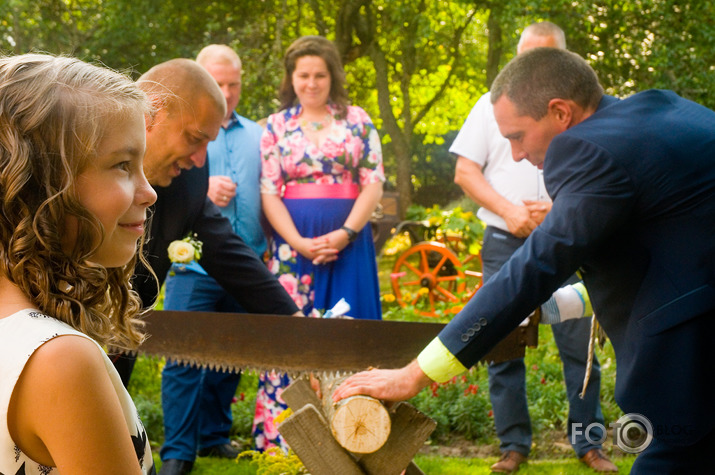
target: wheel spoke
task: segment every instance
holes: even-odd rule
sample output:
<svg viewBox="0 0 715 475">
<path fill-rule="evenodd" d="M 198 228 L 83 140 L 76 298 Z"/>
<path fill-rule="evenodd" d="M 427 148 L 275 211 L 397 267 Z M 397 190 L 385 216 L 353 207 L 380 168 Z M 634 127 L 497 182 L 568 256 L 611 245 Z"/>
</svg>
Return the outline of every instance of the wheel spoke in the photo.
<svg viewBox="0 0 715 475">
<path fill-rule="evenodd" d="M 437 274 L 442 267 L 448 259 L 448 255 L 447 254 L 443 254 L 441 259 L 438 264 L 434 267 L 435 268 L 429 272 L 436 276 L 437 276 Z"/>
<path fill-rule="evenodd" d="M 418 276 L 421 275 L 422 272 L 411 264 L 411 263 L 405 260 L 402 264 L 405 267 L 411 271 Z"/>
<path fill-rule="evenodd" d="M 428 260 L 427 253 L 425 249 L 420 249 L 420 266 L 422 270 L 422 272 L 428 272 L 429 270 L 429 265 Z"/>
<path fill-rule="evenodd" d="M 428 294 L 430 307 L 432 313 L 435 313 L 435 296 L 432 291 Z"/>
<path fill-rule="evenodd" d="M 400 283 L 404 286 L 412 286 L 421 287 L 421 282 L 418 280 L 414 281 L 407 281 Z"/>
<path fill-rule="evenodd" d="M 447 299 L 447 301 L 451 301 L 455 302 L 460 300 L 455 296 L 455 295 L 444 288 L 440 286 L 436 286 L 434 290 L 439 292 L 444 295 Z"/>
</svg>

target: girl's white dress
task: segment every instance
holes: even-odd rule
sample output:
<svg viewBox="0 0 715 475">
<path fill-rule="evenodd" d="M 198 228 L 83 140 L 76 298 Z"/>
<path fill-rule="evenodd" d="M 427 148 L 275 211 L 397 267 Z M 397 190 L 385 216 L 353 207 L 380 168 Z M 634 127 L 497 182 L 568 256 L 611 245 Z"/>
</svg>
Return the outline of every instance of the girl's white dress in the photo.
<svg viewBox="0 0 715 475">
<path fill-rule="evenodd" d="M 94 341 L 86 335 L 75 330 L 63 322 L 32 309 L 26 309 L 0 320 L 0 475 L 11 475 L 58 474 L 58 469 L 39 464 L 31 459 L 19 449 L 9 434 L 7 419 L 8 406 L 15 386 L 27 362 L 36 349 L 51 339 L 61 335 L 79 335 Z M 100 345 L 95 342 L 102 352 L 106 367 L 119 399 L 139 462 L 142 468 L 143 473 L 148 475 L 156 473 L 147 436 L 134 404 L 123 384 L 116 370 Z M 77 438 L 81 438 L 83 434 L 76 434 Z"/>
</svg>

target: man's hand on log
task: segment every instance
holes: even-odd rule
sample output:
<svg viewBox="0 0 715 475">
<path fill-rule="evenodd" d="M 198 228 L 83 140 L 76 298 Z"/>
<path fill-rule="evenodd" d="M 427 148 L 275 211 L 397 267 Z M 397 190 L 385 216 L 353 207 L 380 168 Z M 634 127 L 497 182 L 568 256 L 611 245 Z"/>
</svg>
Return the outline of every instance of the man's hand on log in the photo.
<svg viewBox="0 0 715 475">
<path fill-rule="evenodd" d="M 416 360 L 401 369 L 385 370 L 375 369 L 355 374 L 344 381 L 333 394 L 333 403 L 354 395 L 366 395 L 386 401 L 400 401 L 408 399 L 416 395 L 423 388 L 432 382 L 420 368 Z"/>
</svg>

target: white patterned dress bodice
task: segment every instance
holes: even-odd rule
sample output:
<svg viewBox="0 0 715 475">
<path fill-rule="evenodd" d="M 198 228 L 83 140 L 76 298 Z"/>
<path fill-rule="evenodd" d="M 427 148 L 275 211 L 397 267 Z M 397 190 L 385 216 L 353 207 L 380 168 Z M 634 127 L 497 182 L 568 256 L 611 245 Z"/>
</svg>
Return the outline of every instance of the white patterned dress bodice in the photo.
<svg viewBox="0 0 715 475">
<path fill-rule="evenodd" d="M 8 429 L 7 416 L 9 402 L 18 379 L 29 359 L 36 349 L 51 339 L 61 335 L 78 335 L 92 340 L 87 336 L 75 330 L 68 325 L 36 310 L 26 309 L 4 318 L 0 319 L 0 475 L 58 475 L 58 469 L 39 464 L 31 459 L 19 449 L 11 437 Z M 124 387 L 116 370 L 100 345 L 95 342 L 102 352 L 107 370 L 120 402 L 136 453 L 144 474 L 150 475 L 155 473 L 149 442 L 144 428 L 138 416 L 133 401 Z"/>
</svg>

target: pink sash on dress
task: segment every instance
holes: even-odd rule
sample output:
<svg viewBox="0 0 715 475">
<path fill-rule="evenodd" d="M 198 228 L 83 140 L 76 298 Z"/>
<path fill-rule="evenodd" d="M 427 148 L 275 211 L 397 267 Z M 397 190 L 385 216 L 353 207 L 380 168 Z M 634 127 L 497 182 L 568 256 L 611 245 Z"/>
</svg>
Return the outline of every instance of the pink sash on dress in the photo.
<svg viewBox="0 0 715 475">
<path fill-rule="evenodd" d="M 284 193 L 284 199 L 313 199 L 324 198 L 347 199 L 356 199 L 359 194 L 359 188 L 357 184 L 351 182 L 349 183 L 325 184 L 309 183 L 290 185 L 286 185 Z"/>
</svg>

